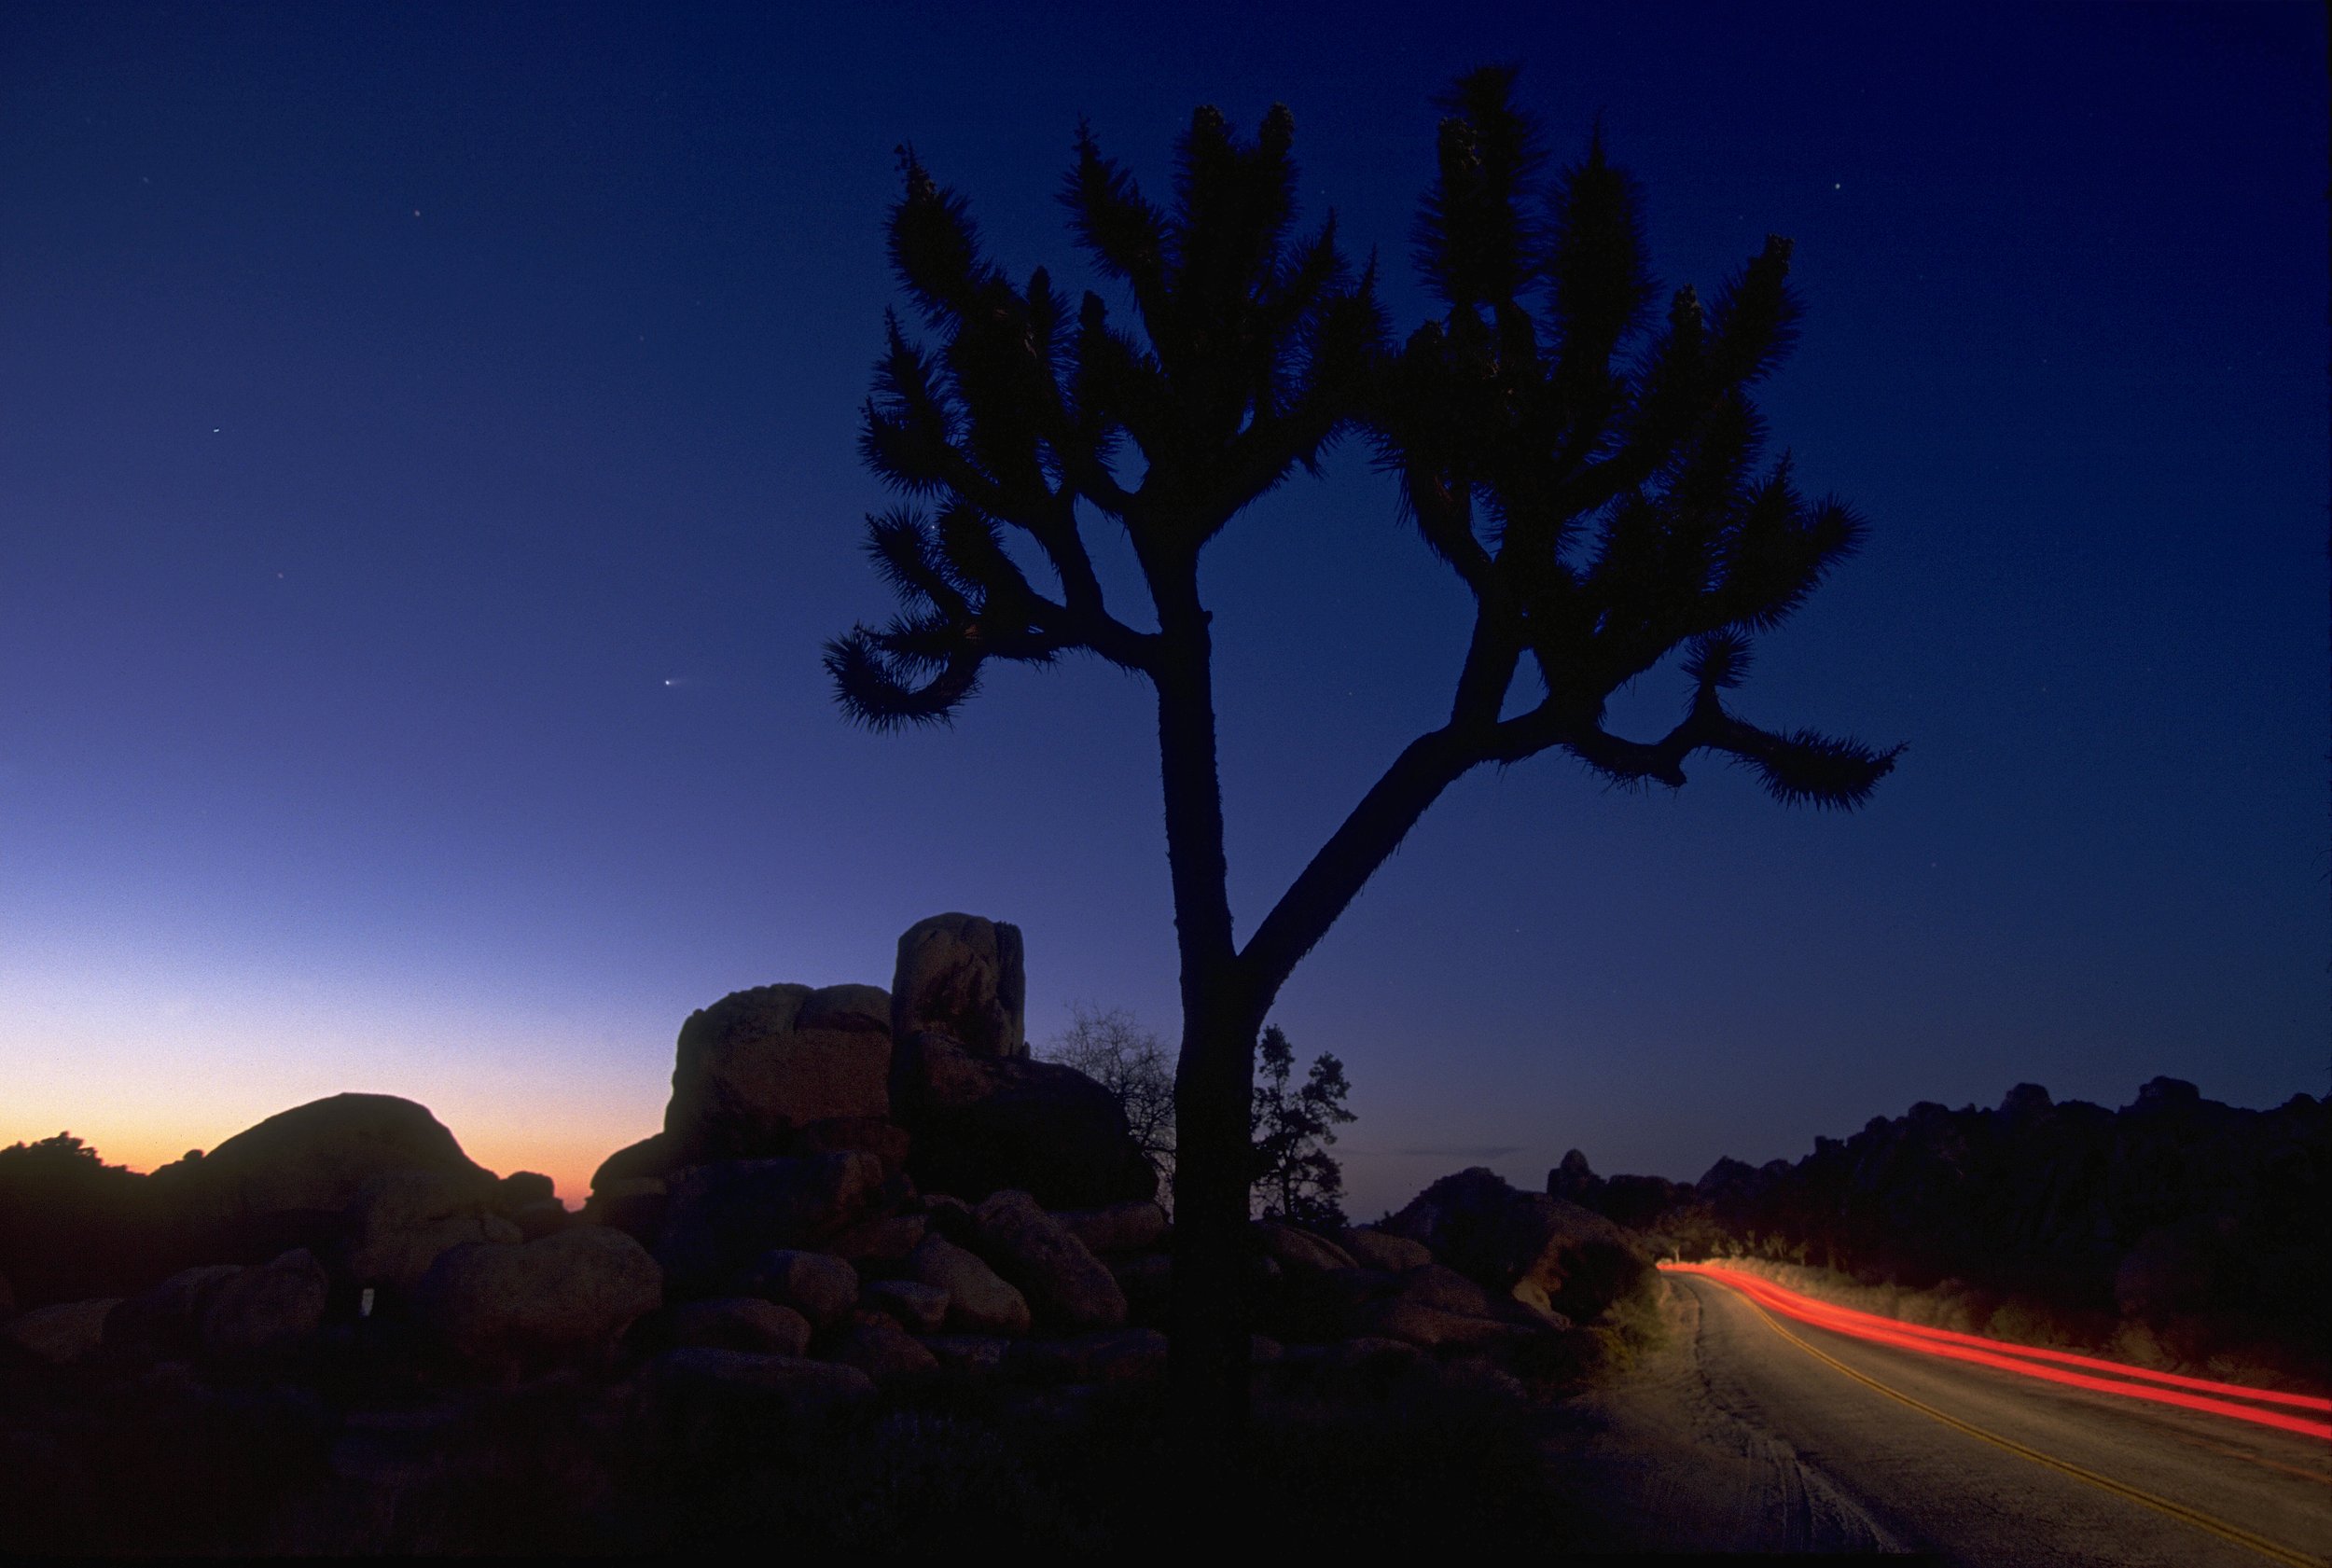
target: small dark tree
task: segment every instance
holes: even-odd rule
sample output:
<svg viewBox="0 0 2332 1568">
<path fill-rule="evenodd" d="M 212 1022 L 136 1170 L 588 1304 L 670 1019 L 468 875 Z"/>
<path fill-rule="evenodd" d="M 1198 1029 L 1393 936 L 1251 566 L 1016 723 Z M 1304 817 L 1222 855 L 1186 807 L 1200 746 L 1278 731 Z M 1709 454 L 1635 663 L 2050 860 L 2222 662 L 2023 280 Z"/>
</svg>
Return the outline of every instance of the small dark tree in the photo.
<svg viewBox="0 0 2332 1568">
<path fill-rule="evenodd" d="M 1292 1085 L 1294 1049 L 1284 1034 L 1275 1025 L 1266 1025 L 1258 1042 L 1258 1077 L 1254 1092 L 1250 1124 L 1255 1160 L 1252 1192 L 1260 1217 L 1288 1220 L 1314 1227 L 1343 1227 L 1341 1164 L 1327 1151 L 1336 1139 L 1335 1127 L 1356 1119 L 1344 1104 L 1350 1089 L 1340 1060 L 1330 1052 L 1315 1056 L 1301 1085 Z"/>
<path fill-rule="evenodd" d="M 1173 1062 L 1155 1033 L 1142 1028 L 1125 1008 L 1103 1009 L 1081 1004 L 1072 1006 L 1072 1025 L 1042 1051 L 1044 1058 L 1074 1068 L 1108 1089 L 1124 1111 L 1132 1139 L 1161 1181 L 1161 1189 L 1170 1199 L 1174 1159 Z"/>
<path fill-rule="evenodd" d="M 1447 312 L 1388 357 L 1369 271 L 1353 278 L 1329 224 L 1297 236 L 1291 117 L 1276 106 L 1249 144 L 1212 107 L 1199 110 L 1178 146 L 1172 203 L 1156 204 L 1081 130 L 1063 195 L 1076 236 L 1104 276 L 1131 297 L 1132 326 L 1090 293 L 1073 306 L 1041 269 L 1018 287 L 983 253 L 964 204 L 909 153 L 888 230 L 894 270 L 937 340 L 922 347 L 893 318 L 867 413 L 861 451 L 879 476 L 936 506 L 872 518 L 869 550 L 905 605 L 897 619 L 829 643 L 826 660 L 846 712 L 876 727 L 948 718 L 993 659 L 1040 664 L 1082 649 L 1147 679 L 1156 692 L 1167 844 L 1181 973 L 1173 1379 L 1189 1455 L 1230 1455 L 1246 1409 L 1248 1125 L 1257 1033 L 1283 984 L 1435 799 L 1468 770 L 1560 750 L 1615 783 L 1683 784 L 1685 759 L 1708 749 L 1749 766 L 1780 800 L 1853 807 L 1890 769 L 1894 755 L 1801 730 L 1779 734 L 1742 720 L 1724 701 L 1746 672 L 1751 636 L 1777 626 L 1854 546 L 1861 524 L 1839 503 L 1802 501 L 1786 465 L 1757 468 L 1762 430 L 1748 395 L 1787 348 L 1797 310 L 1784 284 L 1789 247 L 1775 239 L 1706 308 L 1686 288 L 1644 339 L 1651 295 L 1635 193 L 1596 141 L 1547 195 L 1534 129 L 1510 104 L 1510 71 L 1469 74 L 1444 98 L 1438 164 L 1418 230 L 1419 263 Z M 1201 552 L 1244 508 L 1365 422 L 1424 541 L 1471 590 L 1476 617 L 1447 720 L 1409 742 L 1241 944 L 1227 893 L 1208 612 L 1198 590 Z M 1604 722 L 1611 693 L 1680 650 L 1689 696 L 1681 723 L 1648 742 L 1614 735 Z M 1091 520 L 1124 531 L 1143 574 L 1155 631 L 1123 619 L 1107 605 L 1080 530 Z"/>
</svg>

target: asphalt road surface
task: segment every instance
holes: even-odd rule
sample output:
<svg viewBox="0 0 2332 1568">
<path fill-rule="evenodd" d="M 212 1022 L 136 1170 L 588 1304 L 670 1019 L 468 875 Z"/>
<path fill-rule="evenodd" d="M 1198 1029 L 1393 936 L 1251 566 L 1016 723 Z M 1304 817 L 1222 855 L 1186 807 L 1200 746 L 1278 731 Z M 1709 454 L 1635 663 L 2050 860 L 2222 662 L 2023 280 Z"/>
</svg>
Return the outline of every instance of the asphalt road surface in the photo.
<svg viewBox="0 0 2332 1568">
<path fill-rule="evenodd" d="M 2089 1564 L 2156 1568 L 2232 1568 L 2332 1563 L 2332 1442 L 2212 1415 L 2056 1384 L 1867 1341 L 1766 1311 L 1735 1291 L 1704 1277 L 1667 1274 L 1674 1343 L 1636 1376 L 1586 1401 L 1565 1460 L 1606 1534 L 1581 1545 L 1618 1551 L 1910 1552 L 1965 1565 Z"/>
</svg>

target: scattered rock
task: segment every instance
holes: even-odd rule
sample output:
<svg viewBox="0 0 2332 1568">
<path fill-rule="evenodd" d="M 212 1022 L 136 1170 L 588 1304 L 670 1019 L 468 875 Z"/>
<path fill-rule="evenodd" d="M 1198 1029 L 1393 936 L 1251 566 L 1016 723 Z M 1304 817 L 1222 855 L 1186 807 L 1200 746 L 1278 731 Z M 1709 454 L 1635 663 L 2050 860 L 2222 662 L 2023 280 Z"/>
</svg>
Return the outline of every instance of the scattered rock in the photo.
<svg viewBox="0 0 2332 1568">
<path fill-rule="evenodd" d="M 939 1236 L 927 1236 L 907 1261 L 908 1277 L 947 1293 L 950 1325 L 965 1334 L 993 1336 L 1026 1334 L 1031 1325 L 1031 1311 L 1026 1297 L 977 1255 Z"/>
<path fill-rule="evenodd" d="M 1115 1278 L 1091 1252 L 1024 1191 L 1005 1190 L 992 1194 L 975 1210 L 980 1253 L 993 1268 L 1026 1295 L 1037 1318 L 1077 1327 L 1117 1327 L 1126 1321 L 1127 1298 Z"/>
<path fill-rule="evenodd" d="M 215 1290 L 224 1282 L 242 1272 L 242 1266 L 231 1264 L 200 1266 L 179 1271 L 159 1284 L 123 1301 L 104 1319 L 104 1342 L 108 1355 L 134 1361 L 169 1361 L 188 1358 L 200 1352 L 201 1317 Z"/>
<path fill-rule="evenodd" d="M 977 1236 L 977 1226 L 970 1204 L 962 1199 L 939 1193 L 925 1192 L 922 1200 L 922 1205 L 930 1231 L 962 1246 L 969 1246 Z"/>
<path fill-rule="evenodd" d="M 928 1216 L 920 1214 L 895 1215 L 860 1224 L 834 1238 L 827 1245 L 829 1252 L 849 1261 L 863 1273 L 897 1273 L 925 1236 L 929 1226 Z"/>
<path fill-rule="evenodd" d="M 1264 1254 L 1275 1259 L 1284 1270 L 1291 1272 L 1350 1270 L 1356 1266 L 1354 1258 L 1339 1246 L 1309 1231 L 1283 1223 L 1266 1220 L 1253 1222 L 1249 1232 Z"/>
<path fill-rule="evenodd" d="M 899 1117 L 914 1133 L 908 1169 L 923 1189 L 976 1200 L 1008 1186 L 1029 1191 L 1049 1207 L 1081 1210 L 1153 1197 L 1157 1175 L 1133 1141 L 1117 1099 L 1098 1083 L 1066 1065 L 1020 1057 L 991 1058 L 978 1055 L 950 1036 L 927 1031 L 902 1041 L 894 1058 L 893 1087 Z"/>
<path fill-rule="evenodd" d="M 671 1205 L 668 1184 L 661 1177 L 637 1176 L 618 1178 L 595 1188 L 585 1208 L 584 1221 L 606 1226 L 629 1235 L 643 1244 L 652 1247 L 661 1233 Z"/>
<path fill-rule="evenodd" d="M 886 1313 L 912 1333 L 929 1335 L 939 1331 L 947 1318 L 951 1299 L 947 1289 L 913 1281 L 884 1280 L 867 1284 L 862 1292 L 862 1304 Z"/>
<path fill-rule="evenodd" d="M 495 1178 L 465 1157 L 452 1134 L 419 1103 L 393 1096 L 348 1093 L 315 1101 L 279 1113 L 228 1139 L 199 1159 L 184 1159 L 162 1167 L 148 1178 L 180 1235 L 228 1249 L 222 1260 L 251 1261 L 274 1255 L 273 1242 L 326 1243 L 337 1230 L 340 1217 L 369 1181 L 394 1171 L 423 1171 L 478 1180 L 491 1186 Z"/>
<path fill-rule="evenodd" d="M 561 1231 L 576 1221 L 575 1216 L 555 1198 L 545 1201 L 531 1202 L 513 1209 L 508 1215 L 509 1222 L 516 1227 L 522 1241 L 531 1241 Z"/>
<path fill-rule="evenodd" d="M 1014 1340 L 997 1336 L 958 1334 L 927 1337 L 923 1342 L 941 1368 L 951 1373 L 977 1378 L 995 1377 L 1003 1372 Z"/>
<path fill-rule="evenodd" d="M 1097 1255 L 1146 1252 L 1159 1245 L 1167 1236 L 1167 1220 L 1163 1208 L 1154 1200 L 1136 1200 L 1093 1209 L 1056 1212 L 1054 1217 Z"/>
<path fill-rule="evenodd" d="M 519 1226 L 493 1211 L 498 1188 L 477 1174 L 421 1170 L 386 1172 L 368 1181 L 345 1212 L 349 1238 L 345 1256 L 348 1272 L 359 1285 L 387 1286 L 402 1293 L 415 1285 L 438 1256 L 456 1245 L 478 1242 L 515 1244 L 525 1239 Z"/>
<path fill-rule="evenodd" d="M 1137 1327 L 1099 1331 L 1064 1339 L 1023 1340 L 1015 1346 L 1006 1366 L 1017 1374 L 1038 1382 L 1104 1383 L 1141 1381 L 1164 1374 L 1170 1345 L 1165 1336 L 1153 1328 Z"/>
<path fill-rule="evenodd" d="M 1418 1242 L 1371 1228 L 1362 1227 L 1344 1231 L 1340 1238 L 1340 1243 L 1357 1264 L 1369 1269 L 1398 1273 L 1432 1263 L 1435 1259 L 1429 1249 Z"/>
<path fill-rule="evenodd" d="M 570 1357 L 589 1359 L 604 1354 L 632 1323 L 661 1303 L 662 1275 L 654 1258 L 634 1240 L 612 1228 L 582 1226 L 523 1245 L 473 1244 L 455 1248 L 439 1256 L 413 1292 L 413 1313 L 456 1355 L 476 1367 L 501 1367 Z"/>
<path fill-rule="evenodd" d="M 499 1184 L 497 1201 L 505 1212 L 514 1212 L 530 1204 L 557 1200 L 555 1185 L 551 1177 L 543 1173 L 521 1171 L 506 1175 Z"/>
<path fill-rule="evenodd" d="M 790 1151 L 789 1140 L 811 1123 L 836 1118 L 888 1118 L 891 998 L 877 987 L 846 985 L 821 989 L 781 983 L 735 992 L 690 1016 L 680 1031 L 664 1131 L 669 1148 L 689 1163 L 763 1157 Z"/>
<path fill-rule="evenodd" d="M 715 1291 L 770 1248 L 819 1246 L 864 1217 L 884 1188 L 881 1160 L 859 1151 L 813 1157 L 731 1160 L 686 1168 L 668 1179 L 672 1202 L 656 1250 L 676 1293 L 684 1297 Z"/>
<path fill-rule="evenodd" d="M 29 1356 L 53 1366 L 73 1366 L 91 1358 L 103 1348 L 106 1318 L 122 1298 L 107 1297 L 49 1306 L 21 1311 L 0 1326 L 0 1340 Z"/>
<path fill-rule="evenodd" d="M 608 1155 L 594 1173 L 590 1184 L 594 1195 L 621 1183 L 642 1177 L 661 1178 L 687 1162 L 673 1140 L 660 1131 Z"/>
<path fill-rule="evenodd" d="M 835 1342 L 830 1353 L 830 1359 L 856 1367 L 880 1383 L 931 1374 L 939 1369 L 935 1354 L 909 1334 L 897 1320 L 884 1312 L 861 1311 Z"/>
<path fill-rule="evenodd" d="M 862 1284 L 854 1268 L 845 1260 L 821 1253 L 782 1247 L 764 1253 L 745 1274 L 745 1287 L 753 1295 L 798 1312 L 815 1328 L 829 1327 L 847 1319 L 859 1297 Z"/>
<path fill-rule="evenodd" d="M 717 1298 L 687 1304 L 671 1310 L 670 1333 L 673 1345 L 685 1348 L 708 1348 L 782 1356 L 805 1355 L 812 1337 L 812 1325 L 800 1311 L 757 1297 Z"/>
<path fill-rule="evenodd" d="M 1425 1244 L 1439 1260 L 1491 1290 L 1581 1322 L 1596 1318 L 1614 1301 L 1645 1284 L 1652 1270 L 1635 1240 L 1608 1219 L 1576 1204 L 1539 1194 L 1519 1192 L 1488 1169 L 1477 1168 L 1437 1181 L 1384 1226 L 1385 1229 Z"/>
<path fill-rule="evenodd" d="M 922 920 L 900 936 L 889 1004 L 891 1034 L 899 1042 L 928 1030 L 952 1037 L 976 1055 L 996 1060 L 1026 1056 L 1023 1019 L 1025 992 L 1021 934 L 1017 925 L 952 912 Z"/>
<path fill-rule="evenodd" d="M 1423 1305 L 1404 1297 L 1369 1303 L 1361 1309 L 1358 1323 L 1367 1337 L 1399 1339 L 1422 1348 L 1432 1349 L 1447 1346 L 1489 1347 L 1510 1343 L 1531 1332 L 1515 1325 Z"/>
<path fill-rule="evenodd" d="M 200 1345 L 204 1355 L 215 1360 L 235 1360 L 274 1353 L 312 1337 L 322 1325 L 330 1287 L 328 1276 L 320 1261 L 305 1249 L 290 1251 L 264 1265 L 243 1269 L 210 1288 L 200 1323 Z"/>
</svg>

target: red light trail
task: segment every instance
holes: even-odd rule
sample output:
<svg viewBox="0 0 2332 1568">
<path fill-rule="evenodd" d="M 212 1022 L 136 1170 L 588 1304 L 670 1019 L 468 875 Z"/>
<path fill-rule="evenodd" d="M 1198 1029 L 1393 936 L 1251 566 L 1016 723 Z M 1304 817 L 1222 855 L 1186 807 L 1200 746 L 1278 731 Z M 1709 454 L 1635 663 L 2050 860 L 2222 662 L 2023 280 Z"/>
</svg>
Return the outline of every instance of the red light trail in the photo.
<svg viewBox="0 0 2332 1568">
<path fill-rule="evenodd" d="M 2192 1409 L 2332 1440 L 2332 1423 L 2260 1406 L 2277 1406 L 2332 1413 L 2332 1399 L 2257 1389 L 2147 1369 L 2072 1353 L 2031 1347 L 1946 1329 L 1931 1328 L 1819 1301 L 1745 1272 L 1708 1265 L 1661 1263 L 1663 1271 L 1701 1274 L 1738 1291 L 1762 1306 L 1814 1326 L 1931 1355 L 1987 1366 L 2039 1380 Z"/>
</svg>

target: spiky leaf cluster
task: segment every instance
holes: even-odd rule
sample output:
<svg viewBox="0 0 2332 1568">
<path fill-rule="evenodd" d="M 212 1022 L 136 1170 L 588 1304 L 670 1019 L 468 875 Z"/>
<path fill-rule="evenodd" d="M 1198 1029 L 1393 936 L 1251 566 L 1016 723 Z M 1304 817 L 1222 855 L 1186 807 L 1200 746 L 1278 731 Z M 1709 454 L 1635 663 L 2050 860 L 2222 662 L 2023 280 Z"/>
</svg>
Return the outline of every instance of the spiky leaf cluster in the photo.
<svg viewBox="0 0 2332 1568">
<path fill-rule="evenodd" d="M 863 422 L 862 457 L 876 473 L 919 502 L 869 519 L 868 548 L 903 606 L 886 628 L 859 628 L 827 645 L 826 662 L 847 712 L 874 726 L 944 719 L 973 691 L 989 659 L 1043 663 L 1070 649 L 1090 649 L 1127 669 L 1150 670 L 1158 634 L 1135 631 L 1108 610 L 1080 532 L 1081 513 L 1103 513 L 1126 529 L 1156 593 L 1241 509 L 1318 453 L 1354 416 L 1384 331 L 1367 276 L 1355 279 L 1337 245 L 1333 220 L 1298 234 L 1290 115 L 1275 106 L 1252 143 L 1237 137 L 1218 111 L 1201 108 L 1179 143 L 1172 202 L 1156 204 L 1081 127 L 1062 196 L 1075 235 L 1100 272 L 1131 295 L 1131 319 L 1119 319 L 1090 291 L 1072 305 L 1041 268 L 1019 287 L 986 255 L 965 202 L 903 149 L 904 191 L 888 220 L 890 262 L 933 340 L 921 342 L 894 316 Z M 1013 530 L 1033 545 L 1052 582 L 1034 583 L 1006 542 Z"/>
<path fill-rule="evenodd" d="M 1864 525 L 1843 504 L 1800 494 L 1785 457 L 1769 465 L 1752 391 L 1791 347 L 1799 309 L 1787 283 L 1790 243 L 1774 236 L 1705 305 L 1687 285 L 1656 312 L 1639 193 L 1595 134 L 1581 159 L 1547 186 L 1539 134 L 1513 101 L 1511 70 L 1469 73 L 1443 96 L 1437 173 L 1416 230 L 1420 271 L 1447 312 L 1411 335 L 1378 381 L 1371 414 L 1380 451 L 1425 543 L 1458 572 L 1478 598 L 1480 615 L 1451 723 L 1494 760 L 1561 746 L 1617 780 L 1681 783 L 1681 760 L 1698 748 L 1723 750 L 1756 770 L 1778 798 L 1839 807 L 1858 803 L 1891 768 L 1895 754 L 1805 732 L 1772 735 L 1736 719 L 1719 698 L 1746 673 L 1752 638 L 1781 624 L 1856 546 Z M 1602 726 L 1609 695 L 1683 646 L 1692 689 L 1686 721 L 1657 743 L 1626 742 Z M 1542 700 L 1527 714 L 1503 720 L 1511 687 L 1526 660 L 1541 679 Z"/>
</svg>

